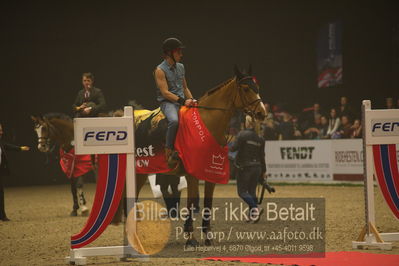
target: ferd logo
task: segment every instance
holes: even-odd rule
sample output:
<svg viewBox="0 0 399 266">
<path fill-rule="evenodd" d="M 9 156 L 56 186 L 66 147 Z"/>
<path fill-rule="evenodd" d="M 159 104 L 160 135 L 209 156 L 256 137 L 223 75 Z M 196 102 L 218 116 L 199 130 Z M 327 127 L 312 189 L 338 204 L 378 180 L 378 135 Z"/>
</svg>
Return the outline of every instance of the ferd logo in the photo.
<svg viewBox="0 0 399 266">
<path fill-rule="evenodd" d="M 83 146 L 93 146 L 114 145 L 124 145 L 128 144 L 128 135 L 126 127 L 89 127 L 83 129 Z"/>
<path fill-rule="evenodd" d="M 399 119 L 376 119 L 371 121 L 372 136 L 399 136 Z"/>
</svg>

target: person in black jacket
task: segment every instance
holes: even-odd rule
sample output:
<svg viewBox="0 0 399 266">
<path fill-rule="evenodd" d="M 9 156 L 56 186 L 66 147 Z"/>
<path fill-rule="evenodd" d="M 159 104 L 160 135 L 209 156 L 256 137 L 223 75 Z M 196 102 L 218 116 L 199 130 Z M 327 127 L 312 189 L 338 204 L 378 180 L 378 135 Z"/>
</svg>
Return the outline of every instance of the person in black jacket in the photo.
<svg viewBox="0 0 399 266">
<path fill-rule="evenodd" d="M 6 214 L 5 210 L 4 197 L 4 177 L 10 175 L 10 170 L 8 164 L 6 151 L 28 151 L 31 149 L 27 146 L 18 146 L 11 144 L 5 142 L 1 140 L 3 133 L 2 125 L 0 122 L 0 220 L 5 221 L 9 221 L 9 219 Z"/>
<path fill-rule="evenodd" d="M 248 222 L 258 222 L 262 213 L 263 213 L 263 209 L 259 208 L 257 204 L 256 193 L 256 189 L 257 183 L 261 176 L 265 177 L 266 173 L 265 156 L 264 149 L 265 141 L 255 132 L 253 119 L 247 115 L 245 123 L 246 129 L 241 131 L 237 136 L 237 140 L 233 145 L 231 151 L 238 151 L 235 162 L 238 169 L 237 178 L 237 190 L 240 197 L 248 204 L 250 209 Z"/>
<path fill-rule="evenodd" d="M 92 73 L 84 73 L 82 76 L 82 83 L 84 88 L 78 92 L 77 96 L 73 105 L 72 106 L 74 114 L 74 117 L 97 117 L 101 113 L 105 113 L 106 104 L 104 96 L 101 90 L 93 86 L 94 81 L 94 77 Z"/>
</svg>

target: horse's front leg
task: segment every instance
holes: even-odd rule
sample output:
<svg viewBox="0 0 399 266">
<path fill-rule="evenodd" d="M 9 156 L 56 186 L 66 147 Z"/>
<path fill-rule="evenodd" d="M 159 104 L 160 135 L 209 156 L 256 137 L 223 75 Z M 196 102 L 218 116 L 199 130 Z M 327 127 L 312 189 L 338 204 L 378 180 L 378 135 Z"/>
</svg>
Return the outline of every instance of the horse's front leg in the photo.
<svg viewBox="0 0 399 266">
<path fill-rule="evenodd" d="M 205 237 L 205 246 L 209 246 L 213 244 L 212 237 L 209 237 L 210 234 L 207 233 L 211 231 L 211 222 L 212 206 L 213 196 L 215 185 L 215 183 L 207 182 L 206 180 L 205 185 L 204 206 L 202 214 L 203 214 L 202 219 L 202 233 L 204 233 Z"/>
<path fill-rule="evenodd" d="M 70 178 L 71 192 L 73 200 L 73 209 L 71 213 L 70 212 L 70 216 L 77 216 L 77 211 L 79 208 L 79 203 L 77 190 L 76 183 L 77 179 L 73 177 Z"/>
<path fill-rule="evenodd" d="M 198 242 L 195 238 L 193 232 L 194 232 L 193 221 L 193 215 L 197 200 L 199 196 L 199 184 L 198 179 L 197 179 L 192 176 L 188 175 L 186 176 L 187 184 L 187 208 L 189 211 L 187 217 L 185 217 L 184 232 L 185 232 L 187 241 L 186 242 L 186 246 L 198 246 Z"/>
<path fill-rule="evenodd" d="M 84 184 L 84 175 L 83 175 L 76 178 L 76 188 L 79 199 L 79 204 L 82 217 L 83 216 L 87 216 L 89 213 L 89 209 L 86 205 L 86 200 L 84 194 L 83 188 Z"/>
</svg>

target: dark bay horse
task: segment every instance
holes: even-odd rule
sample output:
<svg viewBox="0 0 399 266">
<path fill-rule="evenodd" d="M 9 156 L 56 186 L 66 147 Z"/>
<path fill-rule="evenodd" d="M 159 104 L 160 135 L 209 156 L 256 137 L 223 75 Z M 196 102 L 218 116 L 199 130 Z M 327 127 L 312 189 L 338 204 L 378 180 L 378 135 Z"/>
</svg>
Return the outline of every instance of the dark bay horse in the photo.
<svg viewBox="0 0 399 266">
<path fill-rule="evenodd" d="M 259 87 L 250 70 L 244 74 L 235 67 L 235 77 L 230 79 L 216 87 L 210 90 L 202 97 L 198 101 L 199 114 L 205 125 L 221 147 L 227 145 L 226 133 L 231 118 L 236 110 L 241 110 L 253 116 L 261 121 L 266 115 L 266 111 L 259 94 Z M 199 196 L 199 180 L 187 173 L 174 170 L 174 171 L 165 174 L 170 174 L 185 175 L 187 180 L 188 189 L 187 202 L 187 207 L 189 210 L 192 206 L 196 206 L 196 201 Z M 184 229 L 188 239 L 186 245 L 199 245 L 193 235 L 193 218 L 189 215 L 185 222 Z M 207 181 L 205 183 L 204 208 L 212 209 L 212 203 L 215 184 Z M 209 230 L 211 229 L 209 217 L 203 217 L 202 224 L 202 230 L 206 237 L 205 241 L 205 245 L 212 245 L 212 240 L 207 238 Z M 137 174 L 137 198 L 139 192 L 146 180 L 147 175 Z M 142 116 L 146 115 L 145 111 L 141 113 L 135 111 L 135 122 L 142 120 Z M 141 129 L 136 126 L 136 139 Z M 114 217 L 116 222 L 120 220 L 120 217 Z"/>
<path fill-rule="evenodd" d="M 74 167 L 74 163 L 82 162 L 83 157 L 86 170 L 91 167 L 91 161 L 90 156 L 81 157 L 83 156 L 75 157 L 74 153 L 68 153 L 73 147 L 74 129 L 72 120 L 68 115 L 53 113 L 42 116 L 30 116 L 34 122 L 35 131 L 38 137 L 38 150 L 45 153 L 50 151 L 51 145 L 53 143 L 57 143 L 60 147 L 61 151 L 59 151 L 69 159 L 71 164 L 69 167 Z M 83 216 L 86 216 L 89 212 L 84 195 L 83 188 L 83 175 L 77 176 L 67 176 L 70 180 L 72 197 L 73 197 L 73 209 L 70 215 L 73 216 L 77 216 L 77 212 L 79 209 Z"/>
</svg>

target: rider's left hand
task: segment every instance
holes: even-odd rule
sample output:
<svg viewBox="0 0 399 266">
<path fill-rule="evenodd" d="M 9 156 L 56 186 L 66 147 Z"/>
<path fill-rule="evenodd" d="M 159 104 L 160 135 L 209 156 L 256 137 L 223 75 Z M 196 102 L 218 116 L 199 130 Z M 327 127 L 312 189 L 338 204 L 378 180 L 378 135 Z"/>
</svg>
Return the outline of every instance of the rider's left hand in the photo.
<svg viewBox="0 0 399 266">
<path fill-rule="evenodd" d="M 186 105 L 187 107 L 193 105 L 194 102 L 195 104 L 194 99 L 189 98 L 191 99 L 186 99 L 185 103 L 185 107 Z"/>
</svg>

